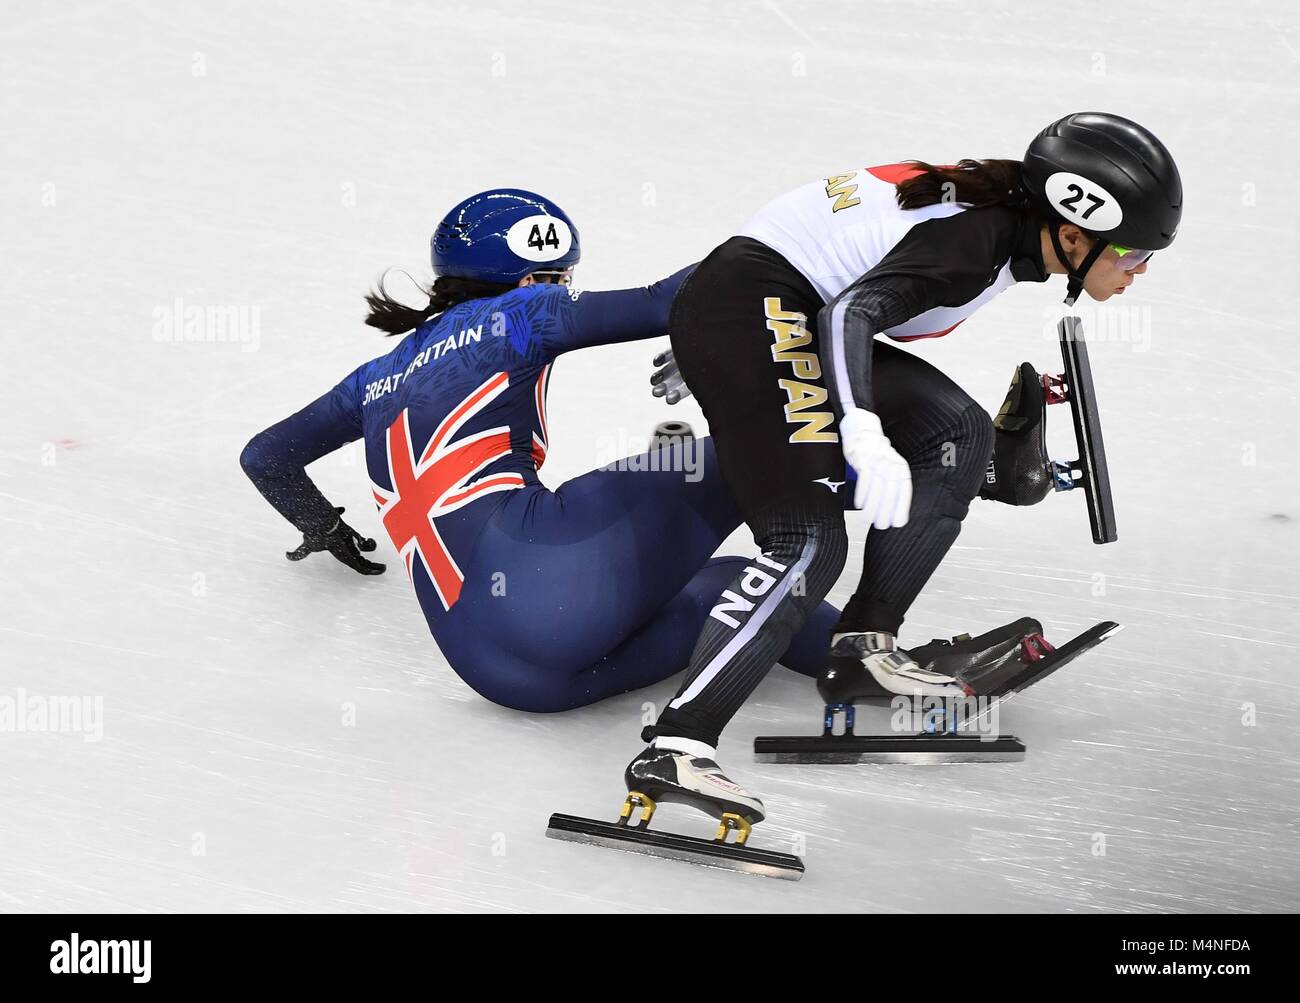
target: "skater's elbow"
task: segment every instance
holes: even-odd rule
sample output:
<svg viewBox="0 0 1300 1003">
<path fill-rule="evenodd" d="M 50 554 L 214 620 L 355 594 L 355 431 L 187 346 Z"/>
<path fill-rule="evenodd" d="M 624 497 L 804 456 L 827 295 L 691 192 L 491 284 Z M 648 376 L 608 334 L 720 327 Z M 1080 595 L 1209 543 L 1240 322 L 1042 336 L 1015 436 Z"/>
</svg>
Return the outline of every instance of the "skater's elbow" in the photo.
<svg viewBox="0 0 1300 1003">
<path fill-rule="evenodd" d="M 239 460 L 241 468 L 249 479 L 256 482 L 272 475 L 276 466 L 276 457 L 268 432 L 264 431 L 254 436 L 244 447 L 240 454 Z"/>
</svg>

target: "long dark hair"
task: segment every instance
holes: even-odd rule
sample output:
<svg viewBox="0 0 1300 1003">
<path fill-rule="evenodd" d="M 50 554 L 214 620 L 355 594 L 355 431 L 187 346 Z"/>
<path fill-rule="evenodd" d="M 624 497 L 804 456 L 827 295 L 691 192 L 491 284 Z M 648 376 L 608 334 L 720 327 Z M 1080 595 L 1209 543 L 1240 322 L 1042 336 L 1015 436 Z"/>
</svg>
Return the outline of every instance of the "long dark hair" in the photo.
<svg viewBox="0 0 1300 1003">
<path fill-rule="evenodd" d="M 974 207 L 996 205 L 1027 208 L 1028 197 L 1021 183 L 1022 162 L 1017 160 L 994 159 L 982 160 L 963 159 L 955 166 L 935 166 L 916 160 L 910 164 L 922 172 L 896 185 L 896 200 L 902 209 L 915 209 L 947 202 L 961 203 Z"/>
<path fill-rule="evenodd" d="M 429 286 L 415 284 L 429 299 L 428 306 L 423 308 L 411 307 L 392 297 L 385 288 L 385 276 L 380 276 L 376 289 L 366 294 L 365 299 L 370 309 L 364 323 L 385 332 L 387 336 L 403 334 L 418 327 L 434 316 L 467 300 L 499 296 L 513 288 L 513 284 L 502 284 L 450 276 L 439 277 Z"/>
</svg>

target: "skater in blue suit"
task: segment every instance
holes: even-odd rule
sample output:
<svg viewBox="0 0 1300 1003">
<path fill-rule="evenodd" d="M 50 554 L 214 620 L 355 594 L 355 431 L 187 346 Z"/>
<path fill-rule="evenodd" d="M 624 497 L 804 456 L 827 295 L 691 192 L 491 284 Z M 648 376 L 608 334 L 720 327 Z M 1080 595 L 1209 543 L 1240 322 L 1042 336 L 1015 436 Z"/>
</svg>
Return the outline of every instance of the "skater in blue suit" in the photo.
<svg viewBox="0 0 1300 1003">
<path fill-rule="evenodd" d="M 665 335 L 672 298 L 689 268 L 645 288 L 583 293 L 568 287 L 580 254 L 578 231 L 554 202 L 528 191 L 505 189 L 480 193 L 460 203 L 442 220 L 431 240 L 435 276 L 427 309 L 414 309 L 389 298 L 382 286 L 369 296 L 368 324 L 403 338 L 392 351 L 363 365 L 314 402 L 252 438 L 240 456 L 243 469 L 267 500 L 304 535 L 291 560 L 324 550 L 364 575 L 385 570 L 363 554 L 376 546 L 351 528 L 307 476 L 304 466 L 351 441 L 364 437 L 367 470 L 380 519 L 406 569 L 427 622 L 444 657 L 467 684 L 492 702 L 524 711 L 563 711 L 660 681 L 685 669 L 701 627 L 720 601 L 744 605 L 747 598 L 722 592 L 753 561 L 710 557 L 741 519 L 717 467 L 710 439 L 692 440 L 572 479 L 551 492 L 537 478 L 549 445 L 545 402 L 552 365 L 566 351 Z M 781 659 L 789 668 L 813 676 L 822 668 L 838 612 L 823 602 Z M 753 563 L 755 582 L 765 572 Z"/>
</svg>

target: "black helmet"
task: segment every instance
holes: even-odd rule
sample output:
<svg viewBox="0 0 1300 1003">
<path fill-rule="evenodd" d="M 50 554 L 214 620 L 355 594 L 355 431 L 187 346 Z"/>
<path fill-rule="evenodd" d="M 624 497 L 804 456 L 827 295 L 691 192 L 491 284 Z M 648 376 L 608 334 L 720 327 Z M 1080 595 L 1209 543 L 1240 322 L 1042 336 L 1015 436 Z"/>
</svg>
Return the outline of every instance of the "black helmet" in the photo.
<svg viewBox="0 0 1300 1003">
<path fill-rule="evenodd" d="M 1106 113 L 1086 112 L 1071 114 L 1049 125 L 1032 141 L 1024 157 L 1022 182 L 1033 206 L 1048 219 L 1056 252 L 1078 284 L 1107 243 L 1149 251 L 1164 249 L 1172 243 L 1181 219 L 1182 189 L 1179 173 L 1170 152 L 1150 131 L 1127 119 Z M 1061 221 L 1072 223 L 1101 239 L 1076 272 L 1064 256 L 1057 233 Z"/>
</svg>

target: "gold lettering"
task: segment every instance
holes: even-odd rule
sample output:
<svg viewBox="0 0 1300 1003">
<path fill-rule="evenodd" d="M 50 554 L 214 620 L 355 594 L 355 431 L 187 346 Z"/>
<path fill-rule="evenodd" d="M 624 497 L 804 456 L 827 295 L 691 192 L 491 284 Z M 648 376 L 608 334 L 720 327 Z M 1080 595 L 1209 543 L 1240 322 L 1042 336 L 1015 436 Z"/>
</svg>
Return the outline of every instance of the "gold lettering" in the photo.
<svg viewBox="0 0 1300 1003">
<path fill-rule="evenodd" d="M 856 171 L 843 174 L 834 175 L 827 179 L 826 190 L 827 197 L 837 199 L 831 211 L 836 212 L 860 204 L 860 199 L 853 197 L 857 190 L 858 185 L 848 183 L 855 177 L 857 172 Z"/>
<path fill-rule="evenodd" d="M 812 343 L 812 335 L 806 325 L 806 316 L 800 312 L 782 310 L 780 297 L 768 297 L 763 300 L 767 326 L 774 336 L 772 355 L 774 362 L 790 364 L 797 379 L 779 379 L 778 384 L 786 394 L 788 402 L 785 408 L 787 422 L 800 427 L 790 436 L 791 443 L 810 442 L 838 442 L 838 434 L 826 431 L 833 421 L 831 410 L 809 411 L 827 403 L 828 395 L 824 388 L 800 380 L 819 380 L 822 373 L 817 353 L 796 351 Z M 851 178 L 851 174 L 829 179 L 842 181 Z"/>
<path fill-rule="evenodd" d="M 768 329 L 775 335 L 775 340 L 772 350 L 773 358 L 779 360 L 782 353 L 807 345 L 811 340 L 811 334 L 803 323 L 789 324 L 783 322 L 770 320 L 767 324 Z"/>
<path fill-rule="evenodd" d="M 775 362 L 788 362 L 794 367 L 795 375 L 807 379 L 818 379 L 821 374 L 819 362 L 813 353 L 793 351 L 811 343 L 811 332 L 807 329 L 805 316 L 800 313 L 792 313 L 781 310 L 779 298 L 766 298 L 765 311 L 768 318 L 767 328 L 775 335 L 772 356 Z"/>
<path fill-rule="evenodd" d="M 801 425 L 790 437 L 789 441 L 793 443 L 806 442 L 838 442 L 838 435 L 834 432 L 823 431 L 832 423 L 833 416 L 830 411 L 808 411 L 808 409 L 825 404 L 829 396 L 824 388 L 792 380 L 781 379 L 778 383 L 787 395 L 788 401 L 785 410 L 788 423 Z"/>
<path fill-rule="evenodd" d="M 813 353 L 794 352 L 782 355 L 779 360 L 791 363 L 795 376 L 800 379 L 815 380 L 820 379 L 822 373 L 819 360 Z"/>
<path fill-rule="evenodd" d="M 770 320 L 776 320 L 797 322 L 801 324 L 806 321 L 806 317 L 803 313 L 795 311 L 786 311 L 782 309 L 779 297 L 765 297 L 764 301 L 765 317 Z"/>
</svg>

